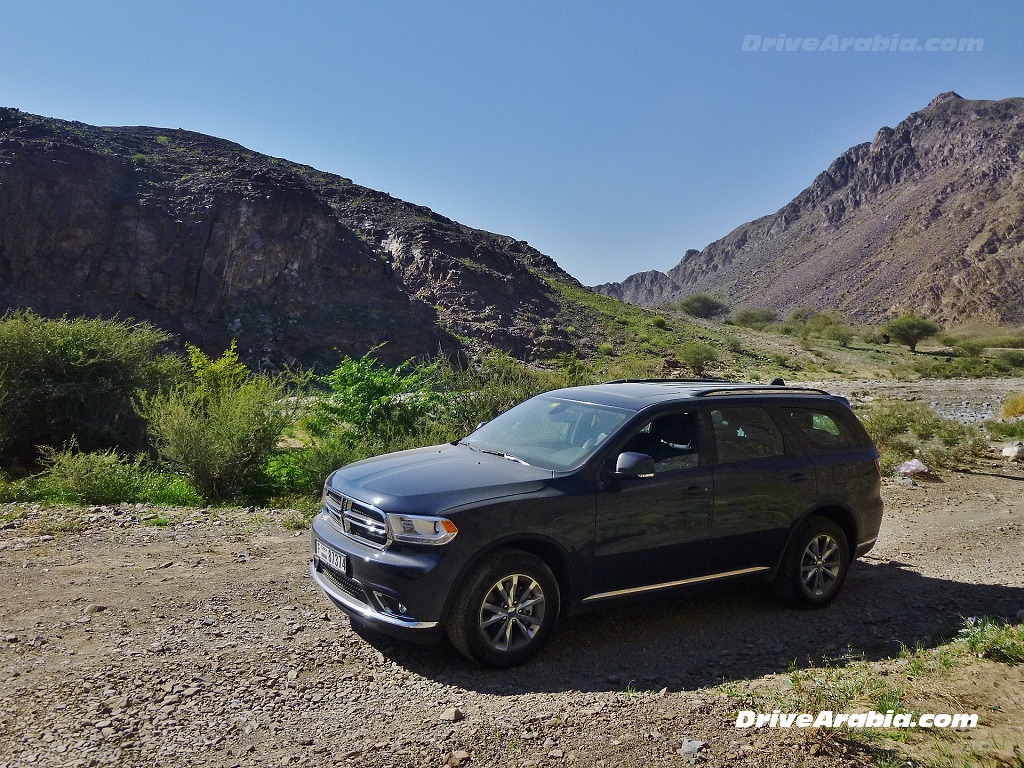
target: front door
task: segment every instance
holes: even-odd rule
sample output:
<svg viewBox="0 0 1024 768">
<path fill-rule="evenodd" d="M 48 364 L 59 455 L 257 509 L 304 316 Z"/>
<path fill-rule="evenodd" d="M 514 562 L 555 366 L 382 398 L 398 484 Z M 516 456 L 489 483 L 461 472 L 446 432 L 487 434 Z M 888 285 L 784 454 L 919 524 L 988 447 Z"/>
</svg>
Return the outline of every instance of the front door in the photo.
<svg viewBox="0 0 1024 768">
<path fill-rule="evenodd" d="M 614 453 L 613 457 L 624 451 L 634 451 L 651 455 L 655 462 L 654 477 L 609 481 L 598 498 L 595 538 L 595 553 L 591 595 L 623 591 L 640 591 L 644 587 L 668 584 L 706 574 L 708 568 L 713 487 L 712 469 L 703 458 L 700 443 L 696 409 L 667 414 L 648 422 Z"/>
</svg>

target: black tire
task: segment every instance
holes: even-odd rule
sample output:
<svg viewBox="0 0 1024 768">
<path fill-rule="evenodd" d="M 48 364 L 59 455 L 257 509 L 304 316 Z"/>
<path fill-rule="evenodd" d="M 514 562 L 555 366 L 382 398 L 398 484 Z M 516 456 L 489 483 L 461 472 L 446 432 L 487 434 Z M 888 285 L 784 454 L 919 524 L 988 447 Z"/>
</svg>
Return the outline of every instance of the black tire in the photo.
<svg viewBox="0 0 1024 768">
<path fill-rule="evenodd" d="M 505 668 L 522 663 L 538 652 L 555 626 L 560 608 L 560 595 L 558 583 L 549 567 L 539 558 L 521 550 L 505 549 L 488 556 L 463 582 L 446 625 L 449 638 L 456 649 L 471 660 L 493 668 Z"/>
<path fill-rule="evenodd" d="M 837 596 L 846 578 L 849 566 L 849 547 L 845 533 L 836 523 L 825 518 L 811 516 L 794 536 L 784 556 L 773 585 L 778 596 L 790 604 L 805 608 L 818 608 L 827 605 Z"/>
</svg>

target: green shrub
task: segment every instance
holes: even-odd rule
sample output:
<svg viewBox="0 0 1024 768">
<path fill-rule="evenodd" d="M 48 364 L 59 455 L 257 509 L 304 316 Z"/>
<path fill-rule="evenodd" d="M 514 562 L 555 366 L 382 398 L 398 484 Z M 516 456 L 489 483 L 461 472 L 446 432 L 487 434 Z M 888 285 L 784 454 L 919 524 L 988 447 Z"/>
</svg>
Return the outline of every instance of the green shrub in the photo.
<svg viewBox="0 0 1024 768">
<path fill-rule="evenodd" d="M 735 325 L 761 330 L 776 322 L 778 318 L 775 311 L 768 309 L 759 309 L 757 310 L 744 310 L 737 313 L 733 316 L 732 321 Z"/>
<path fill-rule="evenodd" d="M 718 361 L 719 357 L 717 351 L 709 344 L 701 342 L 692 342 L 679 348 L 678 357 L 680 361 L 689 366 L 694 375 L 698 377 L 703 376 L 708 366 Z"/>
<path fill-rule="evenodd" d="M 1010 368 L 1024 368 L 1024 350 L 1003 350 L 996 355 L 997 359 Z"/>
<path fill-rule="evenodd" d="M 1024 440 L 1024 420 L 1004 422 L 993 420 L 984 421 L 984 427 L 993 440 Z"/>
<path fill-rule="evenodd" d="M 892 321 L 886 325 L 884 330 L 890 337 L 907 346 L 912 352 L 916 352 L 916 346 L 922 341 L 937 334 L 941 330 L 941 326 L 931 321 L 912 314 L 907 314 Z"/>
<path fill-rule="evenodd" d="M 822 334 L 824 337 L 837 342 L 842 347 L 848 347 L 855 337 L 856 333 L 852 328 L 844 324 L 839 323 L 832 324 L 825 328 Z"/>
<path fill-rule="evenodd" d="M 241 377 L 232 347 L 218 361 L 211 361 L 196 350 L 191 350 L 192 380 L 172 390 L 141 398 L 137 407 L 146 420 L 150 437 L 162 462 L 188 477 L 201 494 L 210 499 L 228 498 L 262 482 L 261 469 L 272 454 L 283 429 L 294 421 L 301 398 L 290 397 L 287 380 L 263 375 Z"/>
<path fill-rule="evenodd" d="M 974 358 L 980 357 L 984 352 L 986 348 L 985 344 L 974 339 L 968 338 L 962 338 L 957 340 L 953 345 L 959 354 L 965 357 Z"/>
<path fill-rule="evenodd" d="M 659 315 L 652 318 L 651 323 L 655 328 L 662 329 L 666 328 L 667 322 L 664 317 Z"/>
<path fill-rule="evenodd" d="M 956 642 L 964 647 L 973 656 L 981 658 L 989 658 L 995 661 L 1010 665 L 1024 664 L 1024 625 L 1012 625 L 984 617 L 968 619 L 958 634 Z"/>
<path fill-rule="evenodd" d="M 602 355 L 609 356 L 614 353 L 614 345 L 608 342 L 602 342 L 598 348 L 598 352 Z"/>
<path fill-rule="evenodd" d="M 440 400 L 432 385 L 432 378 L 439 364 L 423 365 L 405 364 L 396 368 L 382 367 L 372 355 L 372 351 L 357 360 L 346 356 L 332 372 L 319 380 L 327 389 L 326 393 L 316 396 L 313 402 L 308 423 L 311 433 L 317 437 L 343 432 L 350 433 L 353 439 L 368 436 L 406 433 L 413 428 L 418 419 L 435 409 Z"/>
<path fill-rule="evenodd" d="M 175 382 L 183 371 L 181 359 L 161 351 L 171 337 L 149 325 L 97 319 L 46 319 L 29 312 L 13 312 L 0 317 L 0 464 L 30 466 L 37 460 L 39 446 L 58 448 L 75 441 L 85 451 L 110 448 L 131 452 L 145 449 L 144 424 L 132 407 L 136 391 L 152 393 Z"/>
<path fill-rule="evenodd" d="M 726 303 L 706 294 L 693 294 L 679 301 L 677 305 L 678 309 L 694 317 L 709 319 L 728 314 L 730 308 Z"/>
<path fill-rule="evenodd" d="M 180 506 L 202 505 L 203 500 L 187 480 L 179 475 L 161 472 L 150 466 L 141 454 L 131 461 L 112 450 L 87 453 L 80 452 L 74 444 L 62 450 L 45 448 L 43 452 L 42 472 L 19 483 L 9 500 L 40 501 L 71 504 L 114 504 L 122 502 Z"/>
<path fill-rule="evenodd" d="M 919 458 L 929 467 L 955 467 L 984 451 L 985 443 L 981 431 L 976 427 L 941 417 L 923 403 L 892 400 L 881 400 L 867 405 L 859 414 L 862 422 L 879 449 L 884 472 L 890 472 L 899 464 L 911 458 Z"/>
</svg>

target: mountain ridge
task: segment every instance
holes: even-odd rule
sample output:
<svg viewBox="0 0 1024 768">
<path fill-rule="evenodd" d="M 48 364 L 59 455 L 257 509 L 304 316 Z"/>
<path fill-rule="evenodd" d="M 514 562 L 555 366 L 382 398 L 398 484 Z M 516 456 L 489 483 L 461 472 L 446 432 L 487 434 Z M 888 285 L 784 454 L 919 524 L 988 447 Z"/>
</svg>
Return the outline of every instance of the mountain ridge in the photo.
<svg viewBox="0 0 1024 768">
<path fill-rule="evenodd" d="M 974 318 L 1013 323 L 1024 321 L 1024 249 L 1024 98 L 973 102 L 947 91 L 894 127 L 882 127 L 872 140 L 846 150 L 802 192 L 778 211 L 742 225 L 700 251 L 691 250 L 668 272 L 647 271 L 592 290 L 648 307 L 676 300 L 692 293 L 711 293 L 736 308 L 770 308 L 783 314 L 799 306 L 841 311 L 852 321 L 877 322 L 911 310 L 948 324 Z"/>
<path fill-rule="evenodd" d="M 429 354 L 472 355 L 498 348 L 524 360 L 546 359 L 563 352 L 589 353 L 593 340 L 565 328 L 587 327 L 585 310 L 567 305 L 556 285 L 582 286 L 551 259 L 518 239 L 465 226 L 426 208 L 353 183 L 346 178 L 252 151 L 236 143 L 190 131 L 149 127 L 100 127 L 0 108 L 0 311 L 26 307 L 45 315 L 98 315 L 148 321 L 187 341 L 215 348 L 237 338 L 243 358 L 258 365 L 328 364 L 340 354 L 359 355 L 373 348 L 382 360 L 393 362 Z"/>
</svg>

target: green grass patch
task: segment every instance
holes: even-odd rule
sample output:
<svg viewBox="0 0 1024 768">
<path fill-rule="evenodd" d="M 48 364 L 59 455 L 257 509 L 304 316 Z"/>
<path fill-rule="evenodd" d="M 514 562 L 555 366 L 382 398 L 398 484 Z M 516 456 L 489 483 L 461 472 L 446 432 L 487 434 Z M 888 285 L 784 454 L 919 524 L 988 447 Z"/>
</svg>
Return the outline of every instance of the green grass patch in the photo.
<svg viewBox="0 0 1024 768">
<path fill-rule="evenodd" d="M 858 410 L 859 417 L 879 449 L 883 473 L 892 473 L 899 464 L 913 458 L 918 458 L 931 468 L 960 466 L 970 462 L 974 456 L 982 454 L 987 447 L 982 432 L 976 427 L 941 417 L 923 403 L 881 399 Z"/>
</svg>

